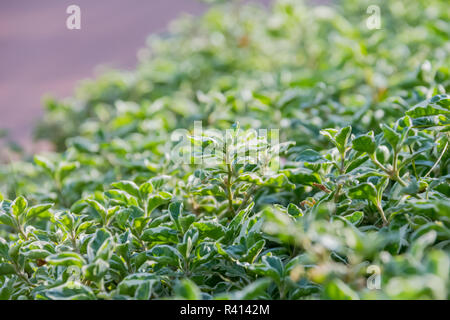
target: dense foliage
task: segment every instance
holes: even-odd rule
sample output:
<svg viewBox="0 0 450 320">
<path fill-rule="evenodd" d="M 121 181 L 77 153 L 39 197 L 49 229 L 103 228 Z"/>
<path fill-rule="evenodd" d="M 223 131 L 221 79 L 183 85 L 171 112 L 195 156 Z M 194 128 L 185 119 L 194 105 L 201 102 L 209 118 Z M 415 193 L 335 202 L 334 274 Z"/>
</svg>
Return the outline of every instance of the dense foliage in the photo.
<svg viewBox="0 0 450 320">
<path fill-rule="evenodd" d="M 449 116 L 450 17 L 446 0 L 380 1 L 382 29 L 369 30 L 366 25 L 368 1 L 341 0 L 331 6 L 308 6 L 297 0 L 279 0 L 269 9 L 247 4 L 236 3 L 213 6 L 201 18 L 185 17 L 174 22 L 168 34 L 149 37 L 149 48 L 139 52 L 140 62 L 135 72 L 112 71 L 94 80 L 82 83 L 72 99 L 47 101 L 47 113 L 36 133 L 54 142 L 59 152 L 37 155 L 31 160 L 0 166 L 0 299 L 144 299 L 167 298 L 218 299 L 448 299 L 450 259 Z M 210 164 L 172 161 L 179 142 L 171 134 L 177 129 L 186 129 L 186 135 L 178 137 L 201 150 L 192 157 L 202 159 L 202 146 L 219 145 L 214 156 L 229 160 Z M 265 158 L 245 165 L 240 161 L 242 144 L 247 142 Z M 248 129 L 279 129 L 279 144 L 271 145 Z M 207 129 L 229 130 L 224 142 L 207 134 Z M 202 121 L 203 135 L 194 134 L 194 121 Z"/>
</svg>

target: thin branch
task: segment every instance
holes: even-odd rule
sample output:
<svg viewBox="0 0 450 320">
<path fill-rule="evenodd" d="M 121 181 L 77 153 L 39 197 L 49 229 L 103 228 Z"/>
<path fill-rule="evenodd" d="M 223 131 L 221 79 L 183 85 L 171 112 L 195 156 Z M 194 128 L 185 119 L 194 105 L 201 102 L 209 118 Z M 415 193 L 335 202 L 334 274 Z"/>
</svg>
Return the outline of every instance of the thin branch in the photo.
<svg viewBox="0 0 450 320">
<path fill-rule="evenodd" d="M 447 149 L 448 145 L 448 140 L 444 148 L 439 157 L 435 163 L 432 167 L 427 173 L 424 177 L 425 178 L 429 176 L 433 170 L 434 170 L 441 160 Z"/>
</svg>

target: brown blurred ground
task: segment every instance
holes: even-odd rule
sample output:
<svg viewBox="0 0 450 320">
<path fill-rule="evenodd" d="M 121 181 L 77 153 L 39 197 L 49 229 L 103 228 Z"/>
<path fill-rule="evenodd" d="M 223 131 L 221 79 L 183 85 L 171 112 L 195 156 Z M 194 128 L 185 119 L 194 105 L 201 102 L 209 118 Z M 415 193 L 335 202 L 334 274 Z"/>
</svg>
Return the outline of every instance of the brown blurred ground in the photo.
<svg viewBox="0 0 450 320">
<path fill-rule="evenodd" d="M 9 133 L 8 137 L 26 147 L 29 152 L 41 148 L 32 142 L 31 135 L 34 124 L 43 114 L 41 100 L 43 95 L 49 93 L 57 97 L 69 96 L 78 81 L 93 76 L 95 67 L 99 65 L 124 69 L 134 68 L 137 60 L 136 55 L 138 49 L 144 47 L 147 36 L 151 33 L 164 31 L 170 21 L 184 13 L 200 14 L 206 6 L 195 0 L 26 0 L 0 0 L 0 129 L 7 129 Z M 81 7 L 81 30 L 67 30 L 66 25 L 67 14 L 66 8 L 73 3 Z M 271 0 L 251 0 L 251 1 L 268 4 Z M 0 138 L 0 154 L 2 144 Z"/>
<path fill-rule="evenodd" d="M 94 67 L 101 65 L 123 68 L 135 67 L 137 50 L 145 45 L 146 37 L 153 32 L 163 31 L 170 21 L 183 13 L 200 14 L 204 8 L 199 2 L 192 0 L 43 0 L 36 1 L 26 0 L 1 0 L 0 5 L 0 128 L 8 129 L 10 138 L 29 145 L 33 125 L 42 113 L 41 99 L 44 94 L 51 93 L 59 97 L 70 95 L 77 81 L 93 75 Z M 66 25 L 66 8 L 73 3 L 81 7 L 81 30 L 67 30 Z"/>
</svg>

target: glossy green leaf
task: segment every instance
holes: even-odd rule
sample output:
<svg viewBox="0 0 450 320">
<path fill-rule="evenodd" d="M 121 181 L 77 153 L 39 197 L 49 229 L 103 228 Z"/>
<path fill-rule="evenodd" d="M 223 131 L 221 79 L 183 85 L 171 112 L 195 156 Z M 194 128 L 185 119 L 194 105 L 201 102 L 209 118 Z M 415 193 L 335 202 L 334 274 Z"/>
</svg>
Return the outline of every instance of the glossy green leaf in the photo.
<svg viewBox="0 0 450 320">
<path fill-rule="evenodd" d="M 376 148 L 376 144 L 373 136 L 373 132 L 370 133 L 365 135 L 361 135 L 352 140 L 352 146 L 354 150 L 361 152 L 365 152 L 369 154 L 373 154 L 375 152 Z"/>
</svg>

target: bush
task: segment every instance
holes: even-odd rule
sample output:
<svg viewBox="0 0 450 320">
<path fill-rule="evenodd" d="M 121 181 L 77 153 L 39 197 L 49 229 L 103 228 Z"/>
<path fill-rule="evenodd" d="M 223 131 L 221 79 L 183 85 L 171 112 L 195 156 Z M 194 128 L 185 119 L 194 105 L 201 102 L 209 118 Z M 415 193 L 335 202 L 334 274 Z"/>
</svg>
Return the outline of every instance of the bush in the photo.
<svg viewBox="0 0 450 320">
<path fill-rule="evenodd" d="M 384 1 L 381 7 L 382 29 L 370 31 L 366 26 L 368 1 L 343 0 L 332 6 L 306 6 L 300 1 L 276 1 L 271 10 L 249 4 L 227 3 L 210 8 L 201 18 L 185 17 L 174 22 L 168 35 L 149 37 L 149 48 L 142 51 L 140 64 L 134 72 L 112 71 L 95 80 L 82 83 L 74 97 L 63 101 L 47 100 L 47 113 L 36 133 L 53 141 L 58 151 L 0 167 L 0 299 L 144 299 L 173 298 L 212 299 L 448 299 L 450 226 L 448 141 L 450 104 L 449 90 L 449 13 L 446 1 Z M 176 157 L 185 150 L 191 151 L 182 162 Z M 259 129 L 267 129 L 267 138 L 255 133 Z M 200 123 L 203 129 L 200 133 L 194 128 Z"/>
</svg>

